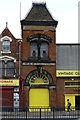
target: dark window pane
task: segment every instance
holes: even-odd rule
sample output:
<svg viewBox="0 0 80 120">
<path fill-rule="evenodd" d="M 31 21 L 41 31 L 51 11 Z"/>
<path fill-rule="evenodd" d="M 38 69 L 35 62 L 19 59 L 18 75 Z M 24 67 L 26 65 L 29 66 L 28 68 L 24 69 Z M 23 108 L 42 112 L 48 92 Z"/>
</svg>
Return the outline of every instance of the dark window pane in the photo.
<svg viewBox="0 0 80 120">
<path fill-rule="evenodd" d="M 38 52 L 37 43 L 33 42 L 31 43 L 30 44 L 30 57 L 37 57 L 38 56 Z"/>
<path fill-rule="evenodd" d="M 6 61 L 0 61 L 0 75 L 6 76 L 10 75 L 13 76 L 15 74 L 14 63 L 13 61 L 9 61 L 5 62 Z"/>
<path fill-rule="evenodd" d="M 8 61 L 6 65 L 6 75 L 14 75 L 15 71 L 14 66 L 14 62 L 12 61 Z"/>
<path fill-rule="evenodd" d="M 5 69 L 2 69 L 2 75 L 6 76 L 5 75 Z"/>
<path fill-rule="evenodd" d="M 2 68 L 2 61 L 0 61 L 0 68 Z"/>
<path fill-rule="evenodd" d="M 0 69 L 0 77 L 2 74 L 2 69 Z"/>
<path fill-rule="evenodd" d="M 6 75 L 14 75 L 14 69 L 6 69 Z"/>
<path fill-rule="evenodd" d="M 45 42 L 44 41 L 41 45 L 40 50 L 40 56 L 43 57 L 48 57 L 48 44 Z"/>
<path fill-rule="evenodd" d="M 13 68 L 14 66 L 14 62 L 13 61 L 9 61 L 8 63 L 7 61 L 7 67 L 9 68 Z"/>
<path fill-rule="evenodd" d="M 80 85 L 80 82 L 65 82 L 65 86 L 71 86 Z"/>
<path fill-rule="evenodd" d="M 2 45 L 2 50 L 3 52 L 7 52 L 10 51 L 10 41 L 8 40 L 3 40 Z"/>
</svg>

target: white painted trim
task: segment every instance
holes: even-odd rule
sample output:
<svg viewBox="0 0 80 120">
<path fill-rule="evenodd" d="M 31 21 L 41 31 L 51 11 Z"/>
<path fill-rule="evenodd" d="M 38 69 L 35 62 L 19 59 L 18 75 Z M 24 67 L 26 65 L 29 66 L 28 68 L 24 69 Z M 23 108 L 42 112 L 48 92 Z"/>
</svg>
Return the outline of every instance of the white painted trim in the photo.
<svg viewBox="0 0 80 120">
<path fill-rule="evenodd" d="M 8 52 L 1 51 L 1 53 L 11 53 L 11 51 L 6 51 Z"/>
<path fill-rule="evenodd" d="M 10 59 L 14 60 L 15 63 L 16 61 L 16 59 L 10 56 L 5 56 L 7 55 L 3 56 L 0 56 L 0 59 L 6 59 L 4 60 L 9 59 L 10 61 Z"/>
<path fill-rule="evenodd" d="M 12 40 L 9 36 L 5 36 L 0 39 L 1 42 L 6 38 L 10 40 L 11 43 L 12 41 Z"/>
</svg>

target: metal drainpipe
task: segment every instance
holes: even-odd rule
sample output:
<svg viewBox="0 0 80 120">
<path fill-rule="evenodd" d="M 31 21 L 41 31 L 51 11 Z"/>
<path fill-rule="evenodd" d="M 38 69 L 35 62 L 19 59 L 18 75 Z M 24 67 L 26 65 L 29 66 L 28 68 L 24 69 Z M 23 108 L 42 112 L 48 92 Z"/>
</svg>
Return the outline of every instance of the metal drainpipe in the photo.
<svg viewBox="0 0 80 120">
<path fill-rule="evenodd" d="M 21 40 L 19 40 L 19 75 L 21 75 Z"/>
</svg>

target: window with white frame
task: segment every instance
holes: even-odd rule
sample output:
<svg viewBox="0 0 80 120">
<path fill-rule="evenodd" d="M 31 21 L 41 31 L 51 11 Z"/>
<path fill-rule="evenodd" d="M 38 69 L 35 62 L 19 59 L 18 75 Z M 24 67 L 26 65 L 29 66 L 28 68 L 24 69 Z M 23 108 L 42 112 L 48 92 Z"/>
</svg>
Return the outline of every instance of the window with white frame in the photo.
<svg viewBox="0 0 80 120">
<path fill-rule="evenodd" d="M 9 52 L 10 50 L 10 40 L 6 39 L 5 38 L 2 42 L 2 52 Z"/>
<path fill-rule="evenodd" d="M 10 52 L 10 46 L 12 39 L 10 37 L 6 36 L 5 36 L 3 37 L 2 37 L 0 41 L 2 42 L 2 50 L 0 50 L 4 53 L 6 53 Z"/>
<path fill-rule="evenodd" d="M 0 62 L 0 76 L 6 77 L 10 76 L 8 77 L 14 77 L 15 73 L 15 67 L 14 66 L 15 64 L 13 60 L 6 60 L 8 61 L 3 60 L 1 61 Z"/>
</svg>

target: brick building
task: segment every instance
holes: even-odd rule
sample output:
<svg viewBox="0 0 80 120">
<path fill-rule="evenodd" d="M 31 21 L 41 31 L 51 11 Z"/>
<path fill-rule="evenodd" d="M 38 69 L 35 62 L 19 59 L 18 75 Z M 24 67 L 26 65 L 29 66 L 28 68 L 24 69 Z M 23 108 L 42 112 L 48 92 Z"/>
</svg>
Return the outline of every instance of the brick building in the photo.
<svg viewBox="0 0 80 120">
<path fill-rule="evenodd" d="M 47 8 L 45 3 L 33 3 L 31 9 L 25 19 L 21 20 L 22 38 L 23 39 L 16 39 L 9 30 L 7 26 L 6 27 L 1 34 L 0 45 L 1 43 L 1 54 L 0 58 L 1 64 L 0 71 L 1 69 L 1 74 L 0 85 L 2 85 L 1 90 L 2 88 L 2 105 L 4 106 L 25 107 L 42 107 L 61 106 L 66 106 L 67 104 L 67 99 L 69 98 L 72 103 L 72 107 L 73 106 L 77 107 L 80 106 L 80 90 L 79 86 L 80 84 L 79 80 L 80 74 L 78 61 L 79 59 L 78 52 L 79 54 L 80 45 L 78 44 L 56 44 L 56 28 L 58 23 L 59 22 L 52 18 L 52 17 Z M 9 104 L 5 105 L 7 100 L 10 100 Z"/>
<path fill-rule="evenodd" d="M 0 99 L 2 106 L 4 106 L 8 107 L 6 106 L 10 107 L 8 106 L 12 107 L 14 106 L 19 107 L 19 78 L 18 80 L 19 76 L 18 70 L 19 68 L 19 48 L 18 50 L 19 42 L 18 43 L 19 39 L 16 39 L 10 31 L 7 26 L 7 22 L 6 24 L 6 25 L 5 29 L 2 32 L 0 36 L 0 47 L 1 45 L 0 50 L 0 94 L 2 99 Z"/>
<path fill-rule="evenodd" d="M 80 56 L 80 44 L 57 44 L 56 47 L 56 52 L 57 52 L 56 56 L 57 60 L 56 65 L 56 72 L 57 88 L 57 99 L 61 98 L 60 99 L 60 102 L 58 99 L 58 105 L 60 104 L 62 107 L 64 103 L 65 106 L 67 106 L 67 99 L 70 99 L 72 106 L 75 106 L 77 110 L 79 106 L 80 109 L 80 62 L 79 64 Z"/>
<path fill-rule="evenodd" d="M 21 20 L 22 36 L 22 41 L 23 39 L 22 46 L 22 51 L 25 51 L 23 52 L 22 53 L 22 73 L 25 79 L 24 84 L 23 102 L 23 106 L 30 106 L 28 107 L 35 106 L 33 107 L 38 106 L 51 106 L 56 105 L 56 66 L 56 30 L 57 24 L 58 22 L 53 19 L 48 10 L 46 7 L 46 4 L 36 4 L 34 2 L 32 8 L 29 13 L 24 20 Z M 53 98 L 54 96 L 54 100 Z M 40 99 L 41 97 L 41 101 Z M 40 97 L 37 97 L 38 96 Z"/>
</svg>

